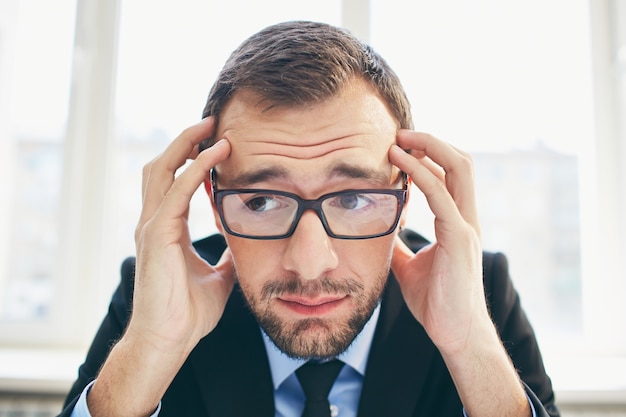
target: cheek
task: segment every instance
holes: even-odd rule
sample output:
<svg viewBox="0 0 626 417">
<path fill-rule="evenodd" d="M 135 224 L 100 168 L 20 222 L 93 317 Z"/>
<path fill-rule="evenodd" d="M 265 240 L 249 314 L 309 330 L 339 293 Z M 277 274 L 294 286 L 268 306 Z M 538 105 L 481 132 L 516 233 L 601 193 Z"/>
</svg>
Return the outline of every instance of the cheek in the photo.
<svg viewBox="0 0 626 417">
<path fill-rule="evenodd" d="M 256 282 L 274 278 L 279 268 L 279 258 L 281 249 L 278 241 L 266 241 L 240 238 L 231 235 L 225 234 L 226 241 L 231 252 L 234 266 L 241 283 L 242 279 L 248 286 Z"/>
<path fill-rule="evenodd" d="M 347 270 L 347 272 L 363 279 L 377 279 L 380 275 L 388 270 L 390 265 L 395 234 L 378 238 L 362 240 L 344 241 L 346 243 L 338 252 L 340 262 Z"/>
<path fill-rule="evenodd" d="M 264 282 L 281 278 L 288 274 L 281 266 L 281 257 L 285 249 L 285 240 L 256 240 L 240 238 L 226 234 L 225 237 L 232 254 L 233 261 L 238 277 L 241 286 L 250 289 L 260 288 Z M 374 280 L 389 269 L 393 248 L 395 233 L 381 238 L 361 240 L 334 240 L 333 245 L 339 259 L 339 264 L 335 274 L 339 276 L 347 276 L 359 279 L 367 285 L 367 281 Z"/>
</svg>

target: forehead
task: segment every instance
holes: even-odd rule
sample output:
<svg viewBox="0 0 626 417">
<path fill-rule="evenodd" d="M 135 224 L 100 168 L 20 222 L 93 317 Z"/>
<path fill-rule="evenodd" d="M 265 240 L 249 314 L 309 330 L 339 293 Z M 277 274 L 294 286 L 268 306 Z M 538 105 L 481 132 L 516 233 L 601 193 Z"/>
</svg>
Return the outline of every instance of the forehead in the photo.
<svg viewBox="0 0 626 417">
<path fill-rule="evenodd" d="M 283 106 L 270 107 L 252 92 L 243 90 L 236 93 L 221 112 L 216 138 L 228 138 L 232 148 L 230 157 L 217 167 L 222 180 L 256 172 L 281 172 L 280 181 L 301 181 L 324 178 L 336 172 L 339 176 L 351 170 L 345 168 L 353 167 L 357 171 L 376 173 L 391 178 L 393 170 L 387 156 L 388 148 L 395 140 L 398 124 L 379 95 L 363 81 L 354 80 L 336 96 L 316 104 L 295 107 Z"/>
</svg>

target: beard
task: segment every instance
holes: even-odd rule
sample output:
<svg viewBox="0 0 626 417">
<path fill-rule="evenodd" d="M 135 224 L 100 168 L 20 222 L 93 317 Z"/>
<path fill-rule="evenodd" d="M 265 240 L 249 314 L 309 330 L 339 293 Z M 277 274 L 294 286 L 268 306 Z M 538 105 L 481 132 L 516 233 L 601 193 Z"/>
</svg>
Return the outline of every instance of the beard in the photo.
<svg viewBox="0 0 626 417">
<path fill-rule="evenodd" d="M 374 286 L 368 290 L 361 282 L 350 278 L 337 280 L 326 277 L 316 280 L 303 282 L 295 276 L 269 282 L 264 285 L 258 298 L 239 281 L 243 295 L 251 311 L 259 324 L 276 346 L 289 357 L 299 359 L 328 359 L 336 357 L 347 350 L 370 318 L 380 301 L 387 282 L 388 271 L 379 274 Z M 271 310 L 270 301 L 276 297 L 287 294 L 313 297 L 320 294 L 338 294 L 350 296 L 356 306 L 348 316 L 336 319 L 310 318 L 295 320 L 280 316 Z"/>
</svg>

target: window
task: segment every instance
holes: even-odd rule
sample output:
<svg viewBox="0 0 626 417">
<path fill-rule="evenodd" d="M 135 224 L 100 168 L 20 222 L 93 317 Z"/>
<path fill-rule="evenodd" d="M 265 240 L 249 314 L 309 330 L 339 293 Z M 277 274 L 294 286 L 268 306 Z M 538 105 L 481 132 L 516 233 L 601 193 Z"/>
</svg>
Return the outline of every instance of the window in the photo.
<svg viewBox="0 0 626 417">
<path fill-rule="evenodd" d="M 64 139 L 67 116 L 71 69 L 75 3 L 70 0 L 61 0 L 53 3 L 42 0 L 18 1 L 3 1 L 0 7 L 0 123 L 0 186 L 2 190 L 2 202 L 0 206 L 0 229 L 4 231 L 0 236 L 0 331 L 3 339 L 33 340 L 38 337 L 52 336 L 46 329 L 49 320 L 54 314 L 54 301 L 61 291 L 57 277 L 59 244 L 62 239 L 59 227 Z"/>
<path fill-rule="evenodd" d="M 434 2 L 374 1 L 372 5 L 371 41 L 398 72 L 410 95 L 417 129 L 433 133 L 472 153 L 476 167 L 478 197 L 485 248 L 507 253 L 513 278 L 544 349 L 562 352 L 568 346 L 584 344 L 581 248 L 581 222 L 580 193 L 581 158 L 593 144 L 594 130 L 589 8 L 586 1 L 546 1 L 502 2 L 486 0 L 471 3 L 452 0 Z M 431 218 L 425 213 L 416 227 L 420 230 L 432 230 Z"/>
<path fill-rule="evenodd" d="M 0 290 L 0 342 L 6 346 L 82 346 L 89 342 L 119 278 L 119 263 L 134 251 L 133 232 L 140 208 L 141 168 L 183 129 L 199 119 L 208 90 L 227 55 L 247 36 L 270 23 L 297 18 L 347 24 L 376 48 L 399 74 L 411 99 L 417 128 L 434 134 L 472 153 L 475 161 L 485 248 L 507 253 L 512 274 L 548 359 L 563 354 L 598 353 L 626 356 L 626 333 L 626 312 L 621 302 L 626 290 L 623 190 L 626 178 L 620 168 L 623 152 L 625 85 L 623 34 L 616 29 L 626 26 L 626 6 L 618 1 L 529 0 L 508 2 L 448 0 L 437 2 L 323 0 L 312 2 L 238 0 L 229 2 L 183 0 L 167 5 L 146 0 L 98 2 L 98 7 L 85 0 L 10 0 L 0 6 L 0 135 L 9 139 L 0 141 L 0 186 L 5 199 L 0 210 Z M 191 210 L 193 238 L 216 231 L 207 199 L 200 192 Z M 418 192 L 412 194 L 410 226 L 432 238 L 432 218 Z"/>
<path fill-rule="evenodd" d="M 254 0 L 234 2 L 200 2 L 189 0 L 177 2 L 174 10 L 170 4 L 158 4 L 148 0 L 122 2 L 117 97 L 116 103 L 118 180 L 110 197 L 118 200 L 117 207 L 121 208 L 113 218 L 112 229 L 116 229 L 116 252 L 111 261 L 115 266 L 126 256 L 134 253 L 133 231 L 140 211 L 141 167 L 155 156 L 186 127 L 199 121 L 209 89 L 227 58 L 243 39 L 266 26 L 279 21 L 300 19 L 319 20 L 340 25 L 341 3 L 337 0 L 328 0 L 304 3 L 285 0 L 272 2 L 272 6 Z M 194 209 L 190 215 L 192 239 L 216 232 L 212 211 L 205 193 L 201 191 L 193 201 Z M 144 11 L 150 7 L 150 20 L 146 21 Z M 117 283 L 117 274 L 113 270 L 113 284 Z"/>
</svg>

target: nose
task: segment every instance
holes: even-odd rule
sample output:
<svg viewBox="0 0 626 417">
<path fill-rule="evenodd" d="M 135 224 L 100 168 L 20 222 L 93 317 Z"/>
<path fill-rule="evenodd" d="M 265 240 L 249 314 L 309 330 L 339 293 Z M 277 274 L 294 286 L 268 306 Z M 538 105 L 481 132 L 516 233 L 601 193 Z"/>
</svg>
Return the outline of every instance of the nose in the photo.
<svg viewBox="0 0 626 417">
<path fill-rule="evenodd" d="M 338 258 L 332 244 L 332 240 L 327 234 L 322 224 L 320 219 L 315 212 L 310 209 L 303 213 L 293 234 L 288 239 L 287 247 L 283 255 L 282 263 L 284 268 L 295 273 L 301 278 L 305 280 L 312 280 L 322 277 L 324 273 L 334 269 L 338 266 Z"/>
</svg>

